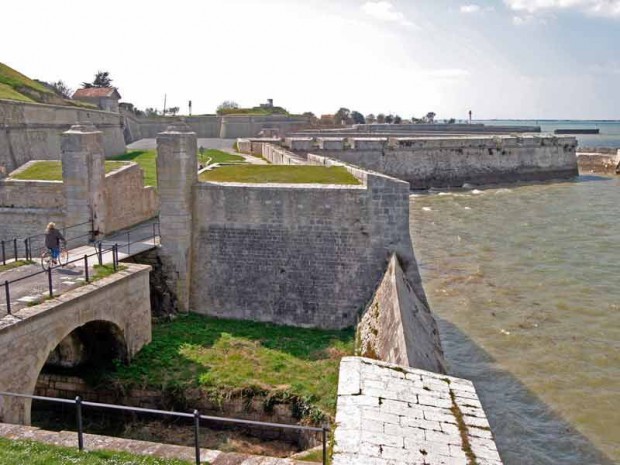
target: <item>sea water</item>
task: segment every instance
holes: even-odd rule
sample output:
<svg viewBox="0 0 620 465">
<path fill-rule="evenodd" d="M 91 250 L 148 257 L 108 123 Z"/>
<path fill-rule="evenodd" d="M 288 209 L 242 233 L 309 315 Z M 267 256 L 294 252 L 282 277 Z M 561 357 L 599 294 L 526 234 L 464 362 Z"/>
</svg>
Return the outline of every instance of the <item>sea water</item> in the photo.
<svg viewBox="0 0 620 465">
<path fill-rule="evenodd" d="M 411 234 L 431 308 L 438 318 L 442 340 L 451 374 L 470 379 L 475 383 L 495 435 L 499 450 L 506 465 L 612 464 L 620 461 L 620 178 L 590 177 L 561 182 L 423 194 L 411 196 Z"/>
</svg>

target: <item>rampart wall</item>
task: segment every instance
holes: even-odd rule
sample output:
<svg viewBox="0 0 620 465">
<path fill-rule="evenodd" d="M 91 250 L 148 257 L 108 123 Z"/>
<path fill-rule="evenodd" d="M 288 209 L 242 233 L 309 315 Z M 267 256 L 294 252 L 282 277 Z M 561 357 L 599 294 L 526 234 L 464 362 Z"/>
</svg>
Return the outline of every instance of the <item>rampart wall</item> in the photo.
<svg viewBox="0 0 620 465">
<path fill-rule="evenodd" d="M 132 163 L 106 175 L 104 196 L 106 209 L 106 218 L 105 223 L 106 233 L 117 231 L 147 220 L 157 215 L 159 207 L 159 200 L 154 187 L 144 187 L 143 173 L 139 165 Z"/>
<path fill-rule="evenodd" d="M 620 174 L 620 149 L 609 149 L 605 150 L 599 149 L 595 151 L 580 151 L 577 155 L 579 169 L 581 173 Z"/>
<path fill-rule="evenodd" d="M 69 129 L 72 124 L 90 122 L 96 125 L 99 130 L 103 132 L 103 143 L 105 156 L 110 156 L 124 153 L 126 149 L 121 126 L 121 118 L 119 114 L 80 108 L 0 100 L 0 176 L 5 175 L 27 162 L 34 159 L 60 159 L 61 147 L 61 133 Z"/>
<path fill-rule="evenodd" d="M 426 304 L 409 235 L 409 190 L 407 184 L 389 177 L 346 166 L 363 184 L 359 186 L 338 185 L 199 183 L 194 186 L 192 261 L 190 295 L 190 307 L 194 311 L 218 316 L 326 328 L 341 328 L 354 325 L 359 314 L 370 298 L 386 267 L 390 254 L 394 252 L 400 257 L 422 301 Z M 338 163 L 319 156 L 311 156 L 307 162 L 329 166 Z"/>
<path fill-rule="evenodd" d="M 213 115 L 206 115 L 202 116 L 189 116 L 183 117 L 184 121 L 199 138 L 220 138 L 257 137 L 262 129 L 277 129 L 280 134 L 284 134 L 305 128 L 308 124 L 308 118 L 301 116 L 271 115 L 265 116 L 237 115 L 217 116 Z M 128 143 L 144 138 L 155 138 L 158 133 L 165 131 L 168 126 L 179 118 L 159 117 L 151 118 L 137 117 L 133 114 L 123 113 L 125 132 L 125 138 Z"/>
<path fill-rule="evenodd" d="M 474 136 L 451 138 L 356 138 L 342 139 L 338 148 L 334 139 L 330 139 L 329 148 L 322 147 L 321 139 L 317 140 L 308 151 L 324 155 L 410 182 L 411 189 L 426 189 L 432 187 L 459 187 L 466 183 L 483 184 L 573 177 L 578 175 L 576 153 L 577 140 L 573 137 L 537 136 Z M 291 139 L 289 143 L 295 143 L 295 139 Z"/>
</svg>

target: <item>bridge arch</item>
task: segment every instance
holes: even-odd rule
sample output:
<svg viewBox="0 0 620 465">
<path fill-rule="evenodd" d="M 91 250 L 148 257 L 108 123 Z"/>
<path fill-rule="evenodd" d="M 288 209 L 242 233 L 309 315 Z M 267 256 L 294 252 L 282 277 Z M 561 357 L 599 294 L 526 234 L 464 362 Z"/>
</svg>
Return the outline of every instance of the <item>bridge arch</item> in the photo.
<svg viewBox="0 0 620 465">
<path fill-rule="evenodd" d="M 74 334 L 82 338 L 99 334 L 104 340 L 117 342 L 120 356 L 128 362 L 151 338 L 150 296 L 148 274 L 150 266 L 127 264 L 127 268 L 96 283 L 70 291 L 56 299 L 28 308 L 22 309 L 13 316 L 6 317 L 0 321 L 0 391 L 32 395 L 39 375 L 50 355 L 67 336 Z M 9 423 L 30 424 L 31 399 L 0 396 L 0 421 Z M 97 351 L 97 341 L 86 341 L 87 350 Z"/>
</svg>

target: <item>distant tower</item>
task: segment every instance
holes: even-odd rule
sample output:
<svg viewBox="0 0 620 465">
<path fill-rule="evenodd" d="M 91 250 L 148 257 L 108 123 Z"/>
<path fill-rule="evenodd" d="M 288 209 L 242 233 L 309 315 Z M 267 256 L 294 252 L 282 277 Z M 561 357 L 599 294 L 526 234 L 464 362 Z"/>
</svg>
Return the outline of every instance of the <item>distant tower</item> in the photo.
<svg viewBox="0 0 620 465">
<path fill-rule="evenodd" d="M 469 115 L 469 124 L 472 124 L 472 112 L 470 109 L 468 113 Z"/>
<path fill-rule="evenodd" d="M 273 99 L 267 99 L 267 104 L 268 108 L 272 108 L 273 106 Z"/>
<path fill-rule="evenodd" d="M 189 116 L 193 115 L 192 114 L 192 102 L 193 101 L 189 100 Z"/>
</svg>

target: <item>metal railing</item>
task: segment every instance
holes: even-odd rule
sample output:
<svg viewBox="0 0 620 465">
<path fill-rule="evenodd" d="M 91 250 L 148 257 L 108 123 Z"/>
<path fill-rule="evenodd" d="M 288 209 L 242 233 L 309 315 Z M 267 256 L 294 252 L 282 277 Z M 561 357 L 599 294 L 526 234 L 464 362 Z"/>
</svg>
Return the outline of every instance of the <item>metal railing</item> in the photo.
<svg viewBox="0 0 620 465">
<path fill-rule="evenodd" d="M 322 464 L 327 465 L 327 436 L 330 431 L 329 427 L 315 427 L 265 422 L 224 417 L 201 415 L 198 410 L 193 410 L 193 413 L 187 413 L 143 408 L 84 401 L 79 395 L 74 400 L 4 392 L 0 392 L 0 396 L 5 396 L 30 399 L 54 403 L 73 404 L 76 408 L 76 416 L 78 449 L 83 452 L 84 448 L 83 407 L 92 407 L 104 409 L 168 416 L 193 419 L 195 458 L 196 465 L 200 465 L 201 461 L 200 438 L 200 424 L 201 420 L 278 429 L 283 429 L 321 433 L 322 451 Z"/>
<path fill-rule="evenodd" d="M 23 281 L 46 273 L 49 299 L 54 297 L 52 273 L 55 269 L 62 268 L 73 263 L 83 262 L 84 270 L 84 276 L 86 283 L 90 283 L 91 279 L 89 272 L 90 263 L 89 258 L 96 257 L 97 265 L 103 265 L 103 254 L 112 252 L 112 263 L 114 271 L 117 271 L 119 262 L 119 249 L 127 247 L 127 255 L 130 255 L 131 245 L 149 240 L 153 240 L 153 246 L 157 245 L 157 240 L 159 229 L 159 222 L 152 224 L 152 229 L 147 236 L 141 236 L 140 238 L 131 240 L 131 230 L 127 231 L 127 242 L 117 243 L 109 247 L 104 249 L 102 245 L 102 241 L 97 241 L 93 244 L 96 252 L 89 254 L 85 254 L 77 258 L 70 260 L 63 264 L 51 266 L 45 270 L 38 271 L 12 280 L 5 280 L 0 286 L 4 286 L 4 292 L 7 314 L 11 315 L 12 310 L 11 305 L 11 295 L 10 286 L 15 283 Z"/>
</svg>

